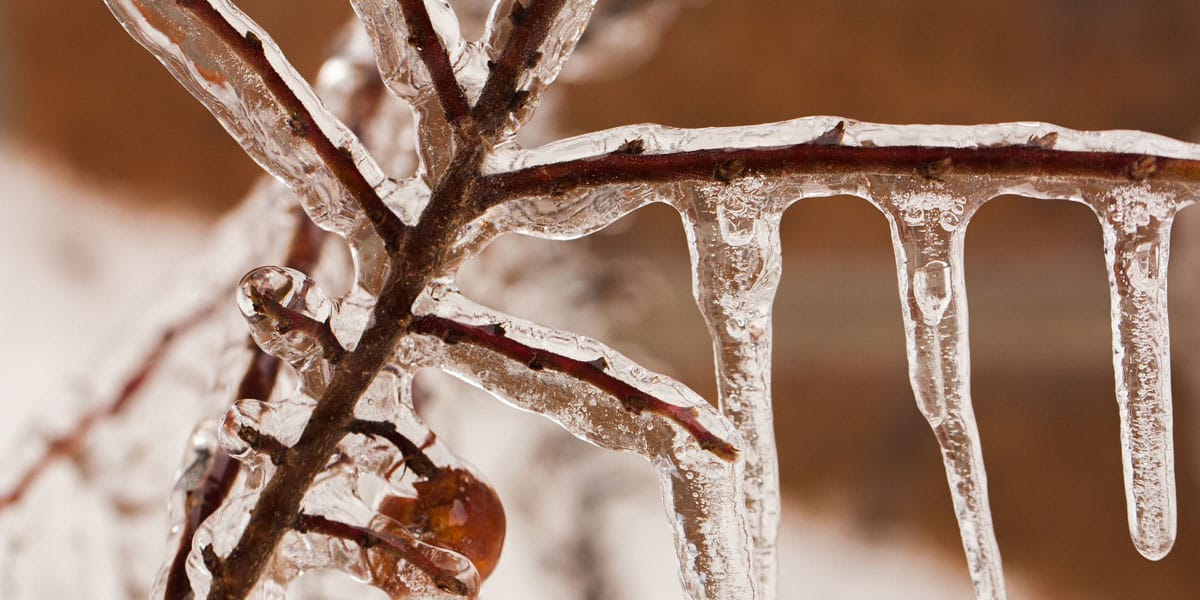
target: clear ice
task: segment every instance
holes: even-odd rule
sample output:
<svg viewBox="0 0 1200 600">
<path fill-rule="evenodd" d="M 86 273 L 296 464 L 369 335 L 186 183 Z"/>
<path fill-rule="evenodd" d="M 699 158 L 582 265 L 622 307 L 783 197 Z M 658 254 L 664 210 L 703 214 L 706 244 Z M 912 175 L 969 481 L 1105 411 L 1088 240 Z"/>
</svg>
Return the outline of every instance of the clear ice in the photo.
<svg viewBox="0 0 1200 600">
<path fill-rule="evenodd" d="M 449 319 L 535 353 L 524 363 L 488 347 L 427 333 L 405 336 L 358 404 L 359 419 L 387 423 L 444 468 L 478 479 L 432 436 L 412 407 L 412 374 L 419 367 L 442 368 L 517 407 L 547 416 L 575 435 L 605 448 L 637 452 L 655 464 L 672 521 L 684 586 L 694 599 L 774 598 L 779 494 L 770 391 L 772 304 L 782 268 L 778 226 L 786 206 L 805 198 L 838 195 L 863 197 L 884 213 L 892 230 L 912 392 L 940 448 L 967 561 L 978 598 L 1006 596 L 988 502 L 981 444 L 971 403 L 963 245 L 969 219 L 983 203 L 1004 193 L 1081 202 L 1093 208 L 1102 225 L 1112 301 L 1114 363 L 1130 531 L 1136 548 L 1149 559 L 1162 558 L 1174 543 L 1175 513 L 1166 287 L 1170 224 L 1176 212 L 1193 200 L 1189 188 L 1143 181 L 1156 168 L 1153 159 L 1132 159 L 1128 182 L 1084 182 L 1066 177 L 956 174 L 948 158 L 908 175 L 842 171 L 770 176 L 746 173 L 737 159 L 710 172 L 659 183 L 582 182 L 496 204 L 461 231 L 438 276 L 414 309 L 415 318 Z M 473 132 L 460 108 L 488 98 L 490 73 L 509 74 L 525 101 L 487 128 L 484 176 L 611 154 L 657 154 L 813 145 L 978 148 L 1000 145 L 1198 159 L 1200 150 L 1184 143 L 1136 132 L 1083 133 L 1035 123 L 982 126 L 887 126 L 820 116 L 752 127 L 685 130 L 649 125 L 622 127 L 525 150 L 514 140 L 579 39 L 596 3 L 566 0 L 532 53 L 519 64 L 503 53 L 517 17 L 554 4 L 496 1 L 480 41 L 464 39 L 454 11 L 442 0 L 419 0 L 450 70 L 437 75 L 426 64 L 432 46 L 409 23 L 414 2 L 353 0 L 388 89 L 414 111 L 417 162 L 416 174 L 406 181 L 389 178 L 348 126 L 333 116 L 261 29 L 227 0 L 105 0 L 120 22 L 194 94 L 263 168 L 295 191 L 309 219 L 347 240 L 354 258 L 355 282 L 347 296 L 329 299 L 305 273 L 277 267 L 258 268 L 243 279 L 237 302 L 259 347 L 291 365 L 299 382 L 283 397 L 237 399 L 222 421 L 198 429 L 188 465 L 205 464 L 219 449 L 247 465 L 230 500 L 198 528 L 186 568 L 199 596 L 210 585 L 205 552 L 226 555 L 236 543 L 282 451 L 299 439 L 340 355 L 353 349 L 373 320 L 372 309 L 390 268 L 364 209 L 308 133 L 312 126 L 348 158 L 375 194 L 408 226 L 418 224 L 434 187 Z M 586 235 L 651 202 L 667 203 L 680 212 L 692 251 L 694 296 L 713 340 L 719 409 L 678 383 L 646 370 L 592 339 L 534 325 L 471 303 L 454 291 L 455 268 L 503 233 L 521 233 L 558 240 Z M 433 472 L 376 434 L 350 434 L 303 499 L 305 521 L 281 541 L 253 597 L 282 598 L 290 581 L 308 569 L 334 567 L 381 588 L 395 598 L 475 596 L 480 570 L 463 554 L 432 544 L 380 512 L 389 498 L 416 499 Z M 336 60 L 322 75 L 335 107 L 351 103 L 335 89 L 358 74 Z M 633 395 L 621 398 L 571 375 L 585 364 Z M 695 434 L 697 426 L 737 450 L 736 459 L 721 458 Z M 295 100 L 293 104 L 260 75 L 262 60 Z M 626 406 L 647 396 L 661 400 L 656 412 Z M 217 14 L 218 26 L 199 17 L 192 4 Z M 557 369 L 538 364 L 539 352 L 558 357 Z M 183 492 L 196 483 L 190 466 L 179 480 Z M 369 533 L 378 543 L 362 545 L 349 541 Z"/>
</svg>

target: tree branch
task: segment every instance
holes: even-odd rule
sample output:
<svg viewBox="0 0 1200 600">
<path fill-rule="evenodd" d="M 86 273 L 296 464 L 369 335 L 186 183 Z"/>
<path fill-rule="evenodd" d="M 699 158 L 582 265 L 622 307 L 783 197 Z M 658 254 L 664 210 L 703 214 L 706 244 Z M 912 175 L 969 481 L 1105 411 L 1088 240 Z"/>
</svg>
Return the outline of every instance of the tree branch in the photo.
<svg viewBox="0 0 1200 600">
<path fill-rule="evenodd" d="M 398 431 L 393 423 L 378 421 L 355 420 L 349 427 L 349 432 L 365 435 L 371 437 L 381 437 L 395 446 L 401 451 L 404 463 L 420 476 L 428 478 L 437 474 L 441 470 L 424 452 L 422 448 L 414 443 Z"/>
<path fill-rule="evenodd" d="M 383 546 L 396 553 L 428 576 L 439 589 L 461 596 L 468 596 L 471 592 L 464 583 L 423 555 L 411 541 L 394 533 L 370 529 L 332 520 L 322 516 L 300 513 L 295 519 L 294 528 L 301 533 L 312 532 L 355 542 L 365 549 L 377 546 Z"/>
<path fill-rule="evenodd" d="M 469 103 L 462 88 L 457 79 L 447 51 L 431 22 L 424 0 L 397 0 L 411 31 L 411 36 L 406 42 L 414 46 L 430 75 L 438 99 L 445 113 L 447 121 L 459 137 L 466 137 L 474 127 Z"/>
<path fill-rule="evenodd" d="M 465 343 L 484 348 L 526 365 L 533 371 L 548 370 L 563 373 L 587 383 L 619 400 L 626 409 L 636 414 L 648 411 L 673 421 L 694 437 L 702 448 L 728 461 L 736 460 L 739 451 L 728 442 L 715 435 L 699 422 L 693 409 L 670 404 L 640 390 L 626 382 L 607 373 L 604 360 L 582 361 L 526 345 L 505 335 L 503 329 L 498 326 L 475 326 L 432 315 L 414 317 L 411 328 L 414 332 L 438 337 L 448 344 Z"/>
<path fill-rule="evenodd" d="M 1200 160 L 1155 155 L 1148 153 L 1058 150 L 1038 143 L 982 147 L 882 146 L 855 146 L 832 143 L 820 136 L 812 141 L 787 146 L 739 148 L 716 148 L 657 153 L 647 149 L 644 154 L 621 149 L 609 153 L 541 165 L 488 176 L 480 185 L 482 205 L 492 206 L 517 197 L 537 195 L 556 195 L 578 186 L 691 180 L 728 182 L 746 176 L 806 175 L 905 175 L 937 180 L 949 175 L 985 175 L 989 177 L 1056 178 L 1079 180 L 1200 182 Z"/>
<path fill-rule="evenodd" d="M 207 0 L 177 0 L 180 5 L 194 14 L 254 71 L 290 116 L 287 124 L 293 134 L 309 143 L 345 189 L 354 197 L 380 237 L 390 246 L 398 244 L 406 231 L 406 227 L 396 214 L 388 208 L 373 187 L 365 178 L 346 149 L 337 146 L 326 136 L 309 110 L 267 58 L 262 42 L 253 32 L 241 33 Z"/>
<path fill-rule="evenodd" d="M 509 115 L 520 109 L 529 98 L 516 90 L 519 77 L 538 61 L 539 55 L 537 50 L 545 40 L 558 14 L 565 4 L 565 0 L 532 0 L 527 7 L 519 0 L 513 0 L 508 17 L 513 24 L 506 44 L 498 58 L 490 63 L 491 71 L 472 113 L 481 133 L 486 136 L 495 135 Z"/>
</svg>

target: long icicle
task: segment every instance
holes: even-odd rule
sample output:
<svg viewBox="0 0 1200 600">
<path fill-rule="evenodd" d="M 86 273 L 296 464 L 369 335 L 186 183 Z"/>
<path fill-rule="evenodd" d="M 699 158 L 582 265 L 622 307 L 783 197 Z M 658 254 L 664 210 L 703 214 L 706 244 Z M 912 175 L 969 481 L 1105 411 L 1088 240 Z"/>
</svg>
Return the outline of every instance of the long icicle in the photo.
<svg viewBox="0 0 1200 600">
<path fill-rule="evenodd" d="M 685 221 L 693 267 L 693 293 L 713 341 L 720 409 L 737 428 L 745 443 L 741 453 L 745 460 L 743 499 L 754 550 L 755 580 L 763 597 L 774 597 L 777 584 L 777 561 L 776 544 L 780 515 L 779 468 L 775 442 L 771 392 L 772 306 L 783 269 L 779 230 L 783 207 L 762 191 L 760 181 L 744 180 L 735 183 L 696 184 L 678 207 Z"/>
<path fill-rule="evenodd" d="M 919 408 L 931 427 L 940 446 L 961 537 L 977 599 L 1001 599 L 1006 597 L 999 551 L 993 529 L 979 435 L 970 398 L 967 302 L 965 295 L 963 248 L 967 219 L 980 202 L 972 202 L 972 195 L 961 190 L 946 191 L 942 184 L 932 184 L 933 190 L 902 191 L 877 189 L 875 201 L 888 217 L 893 238 L 908 352 L 910 380 Z"/>
<path fill-rule="evenodd" d="M 1101 219 L 1111 298 L 1113 353 L 1117 400 L 1120 414 L 1122 458 L 1130 535 L 1137 551 L 1150 560 L 1162 559 L 1172 548 L 1176 532 L 1176 516 L 1166 279 L 1171 226 L 1177 204 L 1172 197 L 1140 185 L 1113 188 L 1093 205 Z"/>
</svg>

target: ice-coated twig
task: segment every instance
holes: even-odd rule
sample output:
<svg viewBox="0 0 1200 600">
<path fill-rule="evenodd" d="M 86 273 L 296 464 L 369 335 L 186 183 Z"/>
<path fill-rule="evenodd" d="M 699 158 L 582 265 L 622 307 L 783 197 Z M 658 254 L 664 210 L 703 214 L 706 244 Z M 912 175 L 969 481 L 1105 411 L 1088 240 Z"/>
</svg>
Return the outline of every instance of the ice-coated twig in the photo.
<svg viewBox="0 0 1200 600">
<path fill-rule="evenodd" d="M 504 327 L 497 325 L 476 326 L 432 315 L 414 317 L 411 331 L 436 337 L 449 345 L 464 343 L 486 349 L 525 365 L 532 371 L 548 370 L 565 374 L 587 383 L 617 399 L 627 410 L 635 414 L 648 413 L 658 415 L 672 421 L 695 438 L 700 447 L 728 461 L 735 461 L 740 451 L 732 444 L 709 430 L 696 418 L 697 408 L 677 406 L 663 401 L 608 373 L 608 361 L 602 357 L 587 361 L 572 358 L 522 343 L 507 336 Z"/>
<path fill-rule="evenodd" d="M 412 540 L 406 539 L 397 533 L 356 526 L 329 519 L 323 516 L 300 513 L 296 518 L 294 526 L 296 530 L 303 533 L 312 532 L 353 541 L 365 549 L 381 546 L 386 547 L 407 562 L 413 565 L 431 579 L 438 588 L 456 595 L 466 597 L 472 594 L 472 590 L 453 573 L 443 569 L 420 552 Z"/>
<path fill-rule="evenodd" d="M 608 184 L 719 180 L 718 173 L 736 165 L 739 176 L 809 175 L 824 178 L 878 174 L 925 177 L 932 165 L 943 162 L 957 175 L 978 175 L 997 182 L 1009 181 L 1011 191 L 1029 193 L 1040 188 L 1057 189 L 1070 182 L 1151 180 L 1200 183 L 1200 146 L 1142 132 L 1081 132 L 1046 124 L 1025 123 L 971 126 L 882 125 L 829 117 L 810 117 L 764 125 L 686 130 L 652 125 L 624 127 L 588 134 L 508 156 L 499 171 L 487 178 L 485 203 L 490 206 L 512 199 L 556 195 L 578 187 L 593 188 Z M 615 152 L 625 140 L 641 140 L 641 153 Z M 842 133 L 834 144 L 824 135 L 840 126 Z M 1052 144 L 1035 142 L 1055 133 Z"/>
<path fill-rule="evenodd" d="M 310 217 L 322 227 L 348 236 L 364 217 L 387 244 L 397 244 L 405 229 L 401 220 L 382 202 L 392 186 L 352 132 L 328 111 L 263 30 L 227 0 L 105 0 L 110 9 L 135 39 L 152 52 L 193 95 L 202 101 L 253 159 L 297 193 Z"/>
<path fill-rule="evenodd" d="M 488 57 L 489 77 L 482 89 L 472 112 L 481 133 L 486 136 L 506 137 L 512 134 L 532 116 L 542 89 L 554 80 L 582 34 L 590 18 L 596 0 L 498 0 L 493 7 L 484 42 Z"/>
<path fill-rule="evenodd" d="M 688 388 L 666 377 L 648 372 L 595 340 L 546 328 L 473 304 L 453 292 L 431 303 L 436 317 L 417 317 L 413 329 L 426 332 L 441 343 L 437 367 L 489 392 L 513 406 L 551 418 L 578 437 L 608 449 L 636 452 L 649 460 L 657 469 L 671 521 L 676 524 L 676 546 L 685 586 L 692 598 L 760 598 L 751 567 L 750 549 L 741 509 L 742 460 L 731 461 L 737 433 L 728 420 Z"/>
</svg>

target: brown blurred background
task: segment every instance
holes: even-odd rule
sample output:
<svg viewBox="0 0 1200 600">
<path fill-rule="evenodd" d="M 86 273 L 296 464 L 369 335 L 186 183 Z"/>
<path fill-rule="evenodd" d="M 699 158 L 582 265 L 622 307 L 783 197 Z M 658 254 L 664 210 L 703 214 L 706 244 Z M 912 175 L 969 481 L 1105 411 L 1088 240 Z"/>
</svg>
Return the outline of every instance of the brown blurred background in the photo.
<svg viewBox="0 0 1200 600">
<path fill-rule="evenodd" d="M 1188 139 L 1200 132 L 1200 117 L 1192 108 L 1200 97 L 1200 4 L 1181 0 L 1140 3 L 1125 0 L 1017 0 L 1008 2 L 712 0 L 687 12 L 665 33 L 659 53 L 620 79 L 568 87 L 560 118 L 569 134 L 643 120 L 680 126 L 735 125 L 826 113 L 871 121 L 963 123 L 1038 120 L 1081 129 L 1132 128 Z M 1200 386 L 1192 385 L 1197 358 L 1188 324 L 1200 322 L 1189 240 L 1178 240 L 1173 268 L 1180 534 L 1174 553 L 1157 564 L 1139 557 L 1127 538 L 1109 344 L 1107 293 L 1098 226 L 1086 207 L 1005 197 L 989 204 L 973 220 L 967 246 L 975 400 L 987 462 L 996 527 L 1007 569 L 1035 580 L 1057 598 L 1193 598 L 1200 587 L 1200 453 L 1195 440 Z M 914 531 L 942 547 L 949 561 L 963 562 L 936 445 L 913 404 L 908 386 L 891 251 L 884 219 L 864 202 L 840 198 L 801 202 L 784 219 L 785 276 L 776 307 L 775 395 L 785 487 L 790 498 L 810 509 L 850 521 L 867 536 Z M 84 178 L 147 201 L 216 216 L 239 198 L 258 171 L 201 107 L 121 31 L 98 0 L 65 3 L 0 0 L 0 133 L 23 150 L 68 164 Z M 654 207 L 636 215 L 619 232 L 586 242 L 616 258 L 651 257 L 674 283 L 674 296 L 637 329 L 645 346 L 674 365 L 670 371 L 711 398 L 711 362 L 701 321 L 689 308 L 687 255 L 676 215 Z M 350 13 L 344 2 L 243 0 L 238 4 L 265 26 L 304 73 L 312 75 L 328 36 Z"/>
</svg>

